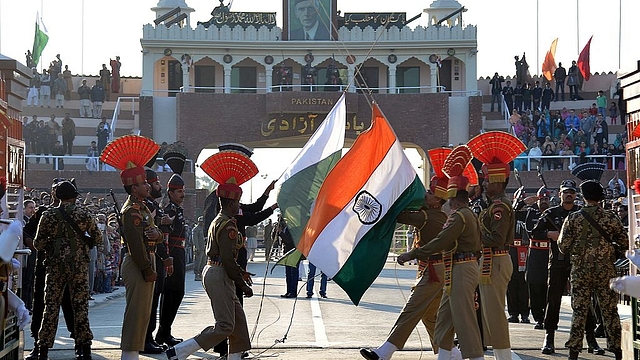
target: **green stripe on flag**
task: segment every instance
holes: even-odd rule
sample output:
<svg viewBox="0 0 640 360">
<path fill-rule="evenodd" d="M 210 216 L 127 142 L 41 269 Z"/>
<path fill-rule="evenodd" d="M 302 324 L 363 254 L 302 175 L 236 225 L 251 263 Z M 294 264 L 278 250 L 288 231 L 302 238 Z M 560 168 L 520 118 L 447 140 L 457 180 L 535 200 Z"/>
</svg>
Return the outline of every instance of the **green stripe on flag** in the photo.
<svg viewBox="0 0 640 360">
<path fill-rule="evenodd" d="M 44 49 L 48 42 L 49 38 L 47 34 L 40 30 L 38 22 L 36 21 L 34 41 L 33 45 L 32 54 L 32 58 L 33 64 L 35 67 L 38 63 Z"/>
<path fill-rule="evenodd" d="M 402 210 L 417 210 L 424 202 L 425 189 L 417 175 L 414 180 L 404 191 L 381 220 L 368 231 L 358 243 L 346 262 L 338 272 L 333 279 L 347 294 L 354 304 L 358 305 L 361 298 L 365 292 L 375 280 L 382 270 L 387 259 L 396 224 L 396 219 Z"/>
<path fill-rule="evenodd" d="M 310 211 L 322 184 L 330 171 L 341 158 L 341 149 L 318 162 L 304 169 L 292 176 L 283 183 L 278 196 L 278 205 L 289 228 L 295 244 L 299 243 L 300 239 L 310 217 Z"/>
</svg>

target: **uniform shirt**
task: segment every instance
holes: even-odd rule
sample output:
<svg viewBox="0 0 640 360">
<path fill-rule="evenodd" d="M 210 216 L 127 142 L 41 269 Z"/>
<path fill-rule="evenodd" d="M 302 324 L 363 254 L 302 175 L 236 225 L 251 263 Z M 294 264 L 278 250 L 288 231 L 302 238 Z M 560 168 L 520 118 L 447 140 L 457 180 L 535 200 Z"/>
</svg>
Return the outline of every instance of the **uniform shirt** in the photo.
<svg viewBox="0 0 640 360">
<path fill-rule="evenodd" d="M 454 249 L 457 252 L 479 252 L 481 249 L 479 224 L 473 212 L 466 205 L 452 212 L 447 219 L 442 229 L 435 238 L 425 245 L 414 249 L 409 252 L 412 258 L 425 259 L 434 254 L 444 251 L 450 251 Z"/>
<path fill-rule="evenodd" d="M 90 249 L 102 243 L 102 233 L 97 227 L 93 215 L 85 208 L 69 202 L 63 202 L 60 206 L 64 206 L 64 210 L 83 233 L 87 232 L 92 239 L 80 238 L 69 223 L 65 221 L 58 207 L 49 208 L 42 214 L 34 240 L 34 246 L 37 250 L 45 252 L 45 259 L 44 263 L 47 267 L 51 265 L 70 266 L 76 263 L 88 263 Z"/>
<path fill-rule="evenodd" d="M 141 201 L 132 196 L 129 196 L 123 206 L 122 213 L 122 220 L 124 233 L 123 236 L 123 241 L 127 248 L 128 253 L 136 265 L 144 276 L 148 276 L 155 272 L 152 260 L 147 249 L 149 242 L 144 233 L 145 230 L 151 227 L 157 228 L 150 211 L 143 201 Z M 154 243 L 162 242 L 162 238 L 158 238 Z"/>
<path fill-rule="evenodd" d="M 236 262 L 238 251 L 243 246 L 243 240 L 241 235 L 238 230 L 235 219 L 221 212 L 213 220 L 208 233 L 206 248 L 207 255 L 211 258 L 219 258 L 229 278 L 233 280 L 237 286 L 241 287 L 246 286 L 242 276 L 244 272 Z"/>
<path fill-rule="evenodd" d="M 176 246 L 177 242 L 181 242 L 181 246 L 184 245 L 184 241 L 186 237 L 185 228 L 185 221 L 183 208 L 175 203 L 170 201 L 168 205 L 164 209 L 164 213 L 173 218 L 173 222 L 169 225 L 161 226 L 163 233 L 168 234 L 169 238 L 168 247 L 170 253 L 172 247 Z"/>
<path fill-rule="evenodd" d="M 404 211 L 399 214 L 396 221 L 403 224 L 412 225 L 419 231 L 419 240 L 416 247 L 424 246 L 437 236 L 441 230 L 447 219 L 446 214 L 440 209 L 424 208 L 418 211 Z M 420 258 L 419 260 L 428 260 L 424 259 Z"/>
<path fill-rule="evenodd" d="M 564 209 L 563 205 L 559 205 L 548 209 L 543 212 L 538 222 L 532 231 L 534 239 L 547 239 L 547 232 L 552 231 L 558 231 L 562 228 L 562 224 L 569 214 L 579 210 L 579 206 L 575 205 L 569 210 Z M 570 266 L 570 258 L 559 253 L 558 245 L 556 241 L 550 241 L 551 252 L 549 261 L 550 267 L 566 267 Z"/>
<path fill-rule="evenodd" d="M 613 245 L 599 233 L 597 229 L 593 227 L 580 211 L 570 214 L 565 220 L 558 241 L 558 248 L 564 254 L 570 255 L 573 262 L 587 261 L 591 263 L 601 261 L 611 264 L 615 261 L 615 254 Z M 582 210 L 590 215 L 593 220 L 605 230 L 605 235 L 609 236 L 612 241 L 620 245 L 622 251 L 628 250 L 628 235 L 619 218 L 612 211 L 606 210 L 594 205 L 587 204 Z"/>
<path fill-rule="evenodd" d="M 515 228 L 515 218 L 511 204 L 507 196 L 503 192 L 489 199 L 491 202 L 488 208 L 480 213 L 479 220 L 481 224 L 482 234 L 482 244 L 486 247 L 501 247 L 513 244 Z"/>
</svg>

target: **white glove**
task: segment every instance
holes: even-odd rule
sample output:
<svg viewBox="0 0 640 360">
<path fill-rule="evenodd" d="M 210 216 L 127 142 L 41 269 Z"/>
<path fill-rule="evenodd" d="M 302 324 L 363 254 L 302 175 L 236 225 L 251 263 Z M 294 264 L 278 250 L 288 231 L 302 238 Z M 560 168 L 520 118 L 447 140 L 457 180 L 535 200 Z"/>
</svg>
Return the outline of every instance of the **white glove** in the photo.
<svg viewBox="0 0 640 360">
<path fill-rule="evenodd" d="M 635 250 L 627 250 L 626 256 L 636 267 L 640 268 L 640 252 L 636 252 Z"/>
<path fill-rule="evenodd" d="M 8 308 L 16 313 L 18 320 L 18 325 L 20 330 L 23 330 L 31 321 L 31 317 L 28 310 L 27 310 L 23 301 L 15 294 L 12 291 L 8 290 Z"/>
<path fill-rule="evenodd" d="M 637 298 L 640 297 L 640 276 L 625 276 L 623 277 L 611 279 L 610 284 L 611 289 L 617 292 L 632 296 Z"/>
<path fill-rule="evenodd" d="M 12 258 L 11 260 L 11 264 L 13 268 L 13 271 L 18 271 L 20 269 L 21 265 L 20 261 L 15 258 Z"/>
</svg>

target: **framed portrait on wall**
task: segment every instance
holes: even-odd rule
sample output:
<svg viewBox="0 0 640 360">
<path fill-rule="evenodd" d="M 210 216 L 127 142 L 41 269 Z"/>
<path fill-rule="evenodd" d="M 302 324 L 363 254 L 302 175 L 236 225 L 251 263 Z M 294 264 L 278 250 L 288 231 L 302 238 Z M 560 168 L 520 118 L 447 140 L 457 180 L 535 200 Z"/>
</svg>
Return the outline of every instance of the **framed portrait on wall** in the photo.
<svg viewBox="0 0 640 360">
<path fill-rule="evenodd" d="M 321 41 L 332 40 L 333 29 L 332 24 L 335 20 L 336 0 L 283 0 L 284 24 L 285 28 L 283 32 L 287 36 L 286 40 L 293 40 L 298 41 L 302 40 L 315 41 Z"/>
</svg>

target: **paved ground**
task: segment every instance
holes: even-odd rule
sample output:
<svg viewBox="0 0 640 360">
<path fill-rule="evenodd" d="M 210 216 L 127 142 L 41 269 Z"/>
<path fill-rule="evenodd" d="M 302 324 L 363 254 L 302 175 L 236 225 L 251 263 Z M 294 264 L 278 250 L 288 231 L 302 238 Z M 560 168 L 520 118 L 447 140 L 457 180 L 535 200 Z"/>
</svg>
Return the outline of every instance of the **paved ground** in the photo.
<svg viewBox="0 0 640 360">
<path fill-rule="evenodd" d="M 272 273 L 266 269 L 264 260 L 249 263 L 249 270 L 256 274 L 254 287 L 255 297 L 244 300 L 253 346 L 253 358 L 276 359 L 362 359 L 357 351 L 361 347 L 376 346 L 383 342 L 403 305 L 415 276 L 416 266 L 398 266 L 389 260 L 380 276 L 364 296 L 359 306 L 354 306 L 343 291 L 335 283 L 329 282 L 327 299 L 306 299 L 304 289 L 298 299 L 282 299 L 279 295 L 284 293 L 284 269 L 276 268 Z M 94 359 L 119 359 L 120 353 L 118 349 L 124 305 L 124 289 L 120 288 L 112 294 L 95 295 L 90 308 L 91 326 L 94 332 Z M 542 355 L 539 349 L 543 341 L 544 331 L 534 330 L 532 324 L 510 324 L 513 359 L 547 359 L 567 358 L 568 350 L 561 347 L 567 341 L 571 314 L 568 296 L 564 300 L 556 343 L 559 352 L 552 356 Z M 189 338 L 214 322 L 206 295 L 200 283 L 193 281 L 193 274 L 188 274 L 187 292 L 173 329 L 174 336 Z M 429 340 L 421 324 L 407 342 L 405 350 L 396 352 L 393 359 L 437 359 L 431 351 Z M 50 359 L 73 359 L 73 340 L 69 338 L 65 323 L 61 321 L 55 347 L 50 352 Z M 216 353 L 197 352 L 191 359 L 216 359 Z M 601 357 L 587 354 L 585 349 L 582 359 L 599 359 L 614 358 L 611 353 Z M 629 306 L 621 306 L 621 317 L 628 318 L 632 315 Z M 26 332 L 25 349 L 31 349 L 33 344 Z M 141 355 L 141 359 L 166 359 L 163 354 L 151 357 Z M 491 350 L 485 352 L 486 358 L 493 358 Z M 606 347 L 605 339 L 599 339 L 600 346 Z"/>
</svg>

